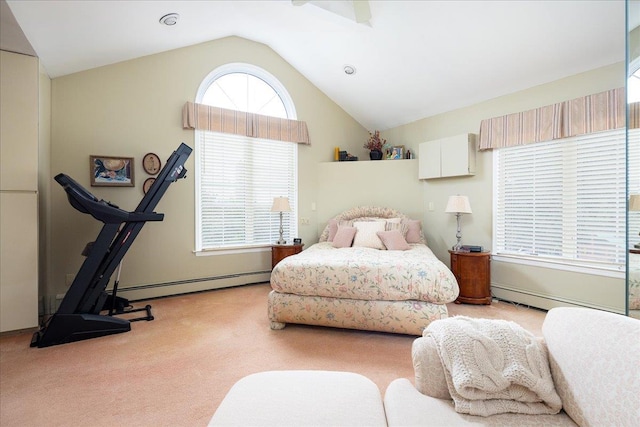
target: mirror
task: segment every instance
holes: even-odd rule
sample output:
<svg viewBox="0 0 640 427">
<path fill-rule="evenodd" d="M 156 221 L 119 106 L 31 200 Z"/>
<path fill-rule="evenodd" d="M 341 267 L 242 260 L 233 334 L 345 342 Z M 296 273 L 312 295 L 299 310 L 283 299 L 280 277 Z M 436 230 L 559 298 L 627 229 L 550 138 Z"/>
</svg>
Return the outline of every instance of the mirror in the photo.
<svg viewBox="0 0 640 427">
<path fill-rule="evenodd" d="M 640 181 L 640 112 L 640 0 L 627 0 L 627 100 L 628 104 L 627 143 L 627 195 L 628 199 L 627 230 L 628 255 L 627 262 L 627 302 L 626 307 L 627 315 L 640 319 Z"/>
</svg>

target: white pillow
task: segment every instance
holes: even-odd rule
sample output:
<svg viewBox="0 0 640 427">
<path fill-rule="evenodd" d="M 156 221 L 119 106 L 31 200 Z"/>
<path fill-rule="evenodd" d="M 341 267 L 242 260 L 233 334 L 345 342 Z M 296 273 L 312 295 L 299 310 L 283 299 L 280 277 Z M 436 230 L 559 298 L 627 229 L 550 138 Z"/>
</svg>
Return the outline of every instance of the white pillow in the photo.
<svg viewBox="0 0 640 427">
<path fill-rule="evenodd" d="M 378 237 L 377 232 L 381 231 L 385 231 L 385 222 L 381 221 L 368 221 L 364 222 L 354 222 L 353 226 L 355 227 L 357 231 L 352 246 L 367 247 L 377 249 L 386 249 L 380 238 Z"/>
</svg>

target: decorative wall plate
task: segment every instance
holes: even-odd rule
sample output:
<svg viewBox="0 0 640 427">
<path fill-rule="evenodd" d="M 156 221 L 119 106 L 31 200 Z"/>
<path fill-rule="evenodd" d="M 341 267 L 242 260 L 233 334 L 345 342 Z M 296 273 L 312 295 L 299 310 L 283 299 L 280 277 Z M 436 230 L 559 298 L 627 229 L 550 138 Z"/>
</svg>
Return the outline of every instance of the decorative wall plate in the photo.
<svg viewBox="0 0 640 427">
<path fill-rule="evenodd" d="M 156 180 L 155 178 L 149 178 L 145 180 L 143 184 L 143 190 L 144 194 L 146 194 Z"/>
<path fill-rule="evenodd" d="M 159 156 L 154 153 L 147 153 L 143 158 L 143 168 L 148 174 L 152 175 L 156 175 L 160 171 L 161 167 L 161 162 Z"/>
</svg>

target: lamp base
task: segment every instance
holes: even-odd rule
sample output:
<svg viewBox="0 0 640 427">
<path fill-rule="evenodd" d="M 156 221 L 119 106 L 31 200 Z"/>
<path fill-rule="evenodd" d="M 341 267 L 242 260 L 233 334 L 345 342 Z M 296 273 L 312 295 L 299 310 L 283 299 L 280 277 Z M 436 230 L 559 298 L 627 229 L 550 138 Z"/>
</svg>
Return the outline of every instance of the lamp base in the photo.
<svg viewBox="0 0 640 427">
<path fill-rule="evenodd" d="M 460 225 L 460 219 L 461 213 L 456 213 L 457 229 L 456 237 L 457 241 L 456 246 L 455 244 L 452 248 L 453 251 L 459 251 L 461 248 L 461 237 L 462 237 Z"/>
<path fill-rule="evenodd" d="M 286 241 L 283 236 L 284 231 L 283 226 L 283 212 L 279 212 L 280 218 L 279 236 L 279 240 L 275 244 L 282 245 L 286 244 Z"/>
</svg>

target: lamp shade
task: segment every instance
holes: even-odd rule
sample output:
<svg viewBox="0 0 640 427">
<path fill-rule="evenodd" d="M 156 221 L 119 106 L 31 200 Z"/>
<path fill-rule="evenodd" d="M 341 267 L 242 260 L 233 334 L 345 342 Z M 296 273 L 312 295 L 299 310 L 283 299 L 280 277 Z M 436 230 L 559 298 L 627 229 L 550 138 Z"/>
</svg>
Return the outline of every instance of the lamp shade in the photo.
<svg viewBox="0 0 640 427">
<path fill-rule="evenodd" d="M 271 212 L 290 212 L 291 210 L 289 203 L 289 201 L 287 197 L 275 197 L 273 201 L 273 204 L 271 208 Z"/>
<path fill-rule="evenodd" d="M 469 201 L 468 196 L 463 196 L 458 195 L 454 196 L 450 196 L 445 210 L 446 213 L 460 213 L 471 214 L 472 212 Z"/>
<path fill-rule="evenodd" d="M 631 194 L 629 198 L 629 211 L 640 211 L 640 194 Z"/>
</svg>

